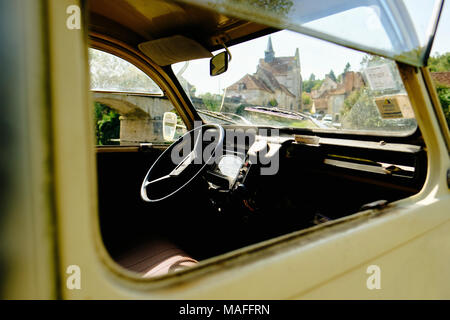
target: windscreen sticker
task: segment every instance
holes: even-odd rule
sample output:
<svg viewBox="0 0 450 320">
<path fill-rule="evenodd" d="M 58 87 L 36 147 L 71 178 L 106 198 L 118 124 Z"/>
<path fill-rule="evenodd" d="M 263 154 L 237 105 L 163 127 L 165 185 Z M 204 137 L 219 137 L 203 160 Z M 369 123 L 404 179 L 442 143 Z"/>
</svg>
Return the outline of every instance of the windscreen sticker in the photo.
<svg viewBox="0 0 450 320">
<path fill-rule="evenodd" d="M 389 67 L 386 63 L 384 65 L 373 67 L 368 68 L 364 70 L 365 75 L 369 83 L 370 88 L 375 91 L 380 90 L 394 89 L 396 86 L 393 76 Z"/>
<path fill-rule="evenodd" d="M 403 118 L 403 115 L 398 103 L 397 99 L 393 98 L 382 98 L 380 99 L 376 99 L 376 103 L 381 116 L 384 119 L 392 119 Z"/>
</svg>

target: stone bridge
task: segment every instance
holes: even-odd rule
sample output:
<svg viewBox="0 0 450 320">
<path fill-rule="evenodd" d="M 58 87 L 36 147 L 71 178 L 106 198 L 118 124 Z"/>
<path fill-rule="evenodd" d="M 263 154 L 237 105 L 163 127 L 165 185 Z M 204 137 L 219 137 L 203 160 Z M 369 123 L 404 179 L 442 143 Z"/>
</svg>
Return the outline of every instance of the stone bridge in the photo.
<svg viewBox="0 0 450 320">
<path fill-rule="evenodd" d="M 92 91 L 93 100 L 109 107 L 113 109 L 120 114 L 120 144 L 135 144 L 141 142 L 159 142 L 163 141 L 162 128 L 162 122 L 164 113 L 174 110 L 174 108 L 170 101 L 165 97 L 139 94 L 125 93 L 116 93 Z"/>
</svg>

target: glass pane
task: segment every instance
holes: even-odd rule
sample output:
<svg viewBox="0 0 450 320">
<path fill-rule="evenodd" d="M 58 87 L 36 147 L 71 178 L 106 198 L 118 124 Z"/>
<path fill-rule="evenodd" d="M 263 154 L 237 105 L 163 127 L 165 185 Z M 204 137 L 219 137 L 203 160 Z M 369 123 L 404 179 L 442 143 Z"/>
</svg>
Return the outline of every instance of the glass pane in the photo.
<svg viewBox="0 0 450 320">
<path fill-rule="evenodd" d="M 388 135 L 398 134 L 407 135 L 416 129 L 417 124 L 406 92 L 394 61 L 384 58 L 363 53 L 289 31 L 282 31 L 237 45 L 230 48 L 233 58 L 230 62 L 228 71 L 220 76 L 209 77 L 209 59 L 204 59 L 175 64 L 173 69 L 183 87 L 201 116 L 206 122 L 263 125 L 279 127 L 306 128 L 339 132 L 369 132 Z"/>
<path fill-rule="evenodd" d="M 89 51 L 89 57 L 91 76 L 91 89 L 97 91 L 129 92 L 136 93 L 158 94 L 162 94 L 161 90 L 155 82 L 151 79 L 142 71 L 132 64 L 114 55 L 98 50 L 90 48 Z"/>
<path fill-rule="evenodd" d="M 390 1 L 380 0 L 311 0 L 195 0 L 190 1 L 239 18 L 253 21 L 279 28 L 284 28 L 310 35 L 357 49 L 371 52 L 407 63 L 420 66 L 424 64 L 424 57 L 431 42 L 435 24 L 442 0 L 394 0 Z"/>
</svg>

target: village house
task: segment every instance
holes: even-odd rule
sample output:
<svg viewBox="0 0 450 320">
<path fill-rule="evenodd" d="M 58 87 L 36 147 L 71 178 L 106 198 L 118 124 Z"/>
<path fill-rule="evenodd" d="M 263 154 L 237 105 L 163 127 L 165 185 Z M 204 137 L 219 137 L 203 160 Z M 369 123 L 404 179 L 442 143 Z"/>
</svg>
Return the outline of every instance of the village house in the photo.
<svg viewBox="0 0 450 320">
<path fill-rule="evenodd" d="M 316 113 L 331 114 L 335 121 L 339 121 L 339 114 L 344 105 L 345 98 L 352 92 L 364 86 L 364 81 L 362 75 L 358 72 L 348 71 L 342 75 L 342 82 L 337 82 L 333 80 L 327 75 L 319 89 L 311 91 L 311 96 L 313 103 L 313 108 Z"/>
<path fill-rule="evenodd" d="M 286 57 L 276 57 L 270 36 L 269 38 L 264 59 L 260 59 L 257 70 L 253 75 L 247 74 L 242 78 L 227 88 L 226 97 L 233 98 L 238 98 L 244 103 L 259 106 L 270 106 L 288 110 L 300 111 L 301 107 L 302 85 L 301 69 L 300 65 L 299 50 L 297 49 L 294 56 Z"/>
</svg>

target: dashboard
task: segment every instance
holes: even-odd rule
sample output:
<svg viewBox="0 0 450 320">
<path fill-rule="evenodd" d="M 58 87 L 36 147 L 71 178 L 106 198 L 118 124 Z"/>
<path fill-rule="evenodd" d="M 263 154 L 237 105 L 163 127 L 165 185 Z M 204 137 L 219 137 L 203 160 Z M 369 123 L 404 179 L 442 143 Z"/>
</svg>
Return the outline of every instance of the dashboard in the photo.
<svg viewBox="0 0 450 320">
<path fill-rule="evenodd" d="M 224 155 L 221 156 L 215 165 L 213 165 L 211 169 L 207 171 L 207 180 L 215 187 L 224 189 L 228 190 L 232 189 L 236 182 L 242 181 L 244 177 L 243 173 L 247 171 L 249 164 L 246 158 L 246 154 L 240 152 L 225 150 Z"/>
</svg>

